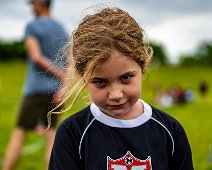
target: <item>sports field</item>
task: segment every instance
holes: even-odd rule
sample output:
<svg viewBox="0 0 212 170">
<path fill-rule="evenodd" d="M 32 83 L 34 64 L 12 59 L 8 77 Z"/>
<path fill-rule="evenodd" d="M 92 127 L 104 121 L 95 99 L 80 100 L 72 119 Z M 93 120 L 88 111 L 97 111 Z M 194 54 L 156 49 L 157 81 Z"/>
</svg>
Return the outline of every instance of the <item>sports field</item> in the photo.
<svg viewBox="0 0 212 170">
<path fill-rule="evenodd" d="M 143 78 L 143 84 L 142 99 L 155 106 L 164 110 L 181 122 L 186 132 L 191 145 L 195 170 L 212 170 L 212 96 L 212 78 L 211 80 L 212 67 L 207 67 L 196 66 L 194 67 L 161 67 L 151 68 Z M 11 131 L 16 119 L 16 113 L 21 97 L 21 92 L 25 74 L 26 66 L 24 62 L 10 62 L 6 63 L 0 63 L 0 167 L 3 161 L 3 157 L 10 135 Z M 43 170 L 44 164 L 43 165 L 44 142 L 41 136 L 31 133 L 30 134 L 24 146 L 21 159 L 19 164 L 17 170 Z M 184 88 L 192 88 L 194 95 L 194 100 L 190 103 L 175 105 L 169 108 L 165 108 L 157 103 L 155 103 L 154 94 L 153 90 L 156 85 L 161 87 L 162 90 L 165 90 L 176 85 L 180 85 Z M 201 80 L 207 80 L 209 87 L 209 92 L 205 98 L 201 98 L 198 92 L 198 85 Z M 87 104 L 84 101 L 84 96 L 81 96 L 71 112 L 64 114 L 63 118 L 82 108 Z"/>
</svg>

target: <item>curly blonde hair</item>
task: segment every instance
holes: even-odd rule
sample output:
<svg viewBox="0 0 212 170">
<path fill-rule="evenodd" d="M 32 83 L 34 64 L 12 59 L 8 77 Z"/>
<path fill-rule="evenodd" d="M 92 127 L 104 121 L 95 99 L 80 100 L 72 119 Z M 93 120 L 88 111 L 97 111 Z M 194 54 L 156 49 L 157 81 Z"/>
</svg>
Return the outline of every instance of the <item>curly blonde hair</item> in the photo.
<svg viewBox="0 0 212 170">
<path fill-rule="evenodd" d="M 72 35 L 72 39 L 70 51 L 71 59 L 70 65 L 71 81 L 71 91 L 67 97 L 69 97 L 78 90 L 73 101 L 72 100 L 71 104 L 64 112 L 70 109 L 73 105 L 77 99 L 80 94 L 87 85 L 92 74 L 93 70 L 97 64 L 104 62 L 110 57 L 113 51 L 116 51 L 123 54 L 139 64 L 144 73 L 151 60 L 152 54 L 152 50 L 149 46 L 144 43 L 144 31 L 132 17 L 126 12 L 118 8 L 111 8 L 107 7 L 96 13 L 97 14 L 89 15 L 85 16 L 84 18 Z"/>
<path fill-rule="evenodd" d="M 86 70 L 88 65 L 92 62 L 93 67 L 100 62 L 107 60 L 110 56 L 112 51 L 114 50 L 119 52 L 130 58 L 139 64 L 144 72 L 151 60 L 151 51 L 149 47 L 144 43 L 144 29 L 140 28 L 137 22 L 126 12 L 120 9 L 116 8 L 106 8 L 93 15 L 89 15 L 84 18 L 77 29 L 73 35 L 73 59 L 75 63 L 74 67 L 79 75 L 83 76 Z"/>
</svg>

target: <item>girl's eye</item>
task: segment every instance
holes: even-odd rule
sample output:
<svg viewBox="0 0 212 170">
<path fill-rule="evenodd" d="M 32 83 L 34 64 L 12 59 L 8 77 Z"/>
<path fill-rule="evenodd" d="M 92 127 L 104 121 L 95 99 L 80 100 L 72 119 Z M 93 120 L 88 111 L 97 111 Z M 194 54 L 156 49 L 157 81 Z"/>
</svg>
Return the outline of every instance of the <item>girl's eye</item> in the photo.
<svg viewBox="0 0 212 170">
<path fill-rule="evenodd" d="M 121 81 L 124 82 L 129 82 L 133 76 L 131 75 L 124 75 L 121 77 Z"/>
<path fill-rule="evenodd" d="M 106 86 L 107 85 L 107 81 L 103 80 L 95 80 L 91 82 L 96 86 L 96 87 L 101 88 Z"/>
</svg>

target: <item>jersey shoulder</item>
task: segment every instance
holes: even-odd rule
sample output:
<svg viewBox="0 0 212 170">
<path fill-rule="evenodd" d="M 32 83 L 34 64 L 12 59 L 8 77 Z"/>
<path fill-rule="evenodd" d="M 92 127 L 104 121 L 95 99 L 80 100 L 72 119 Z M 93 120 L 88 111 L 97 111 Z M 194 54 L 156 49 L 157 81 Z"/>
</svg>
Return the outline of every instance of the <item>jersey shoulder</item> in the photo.
<svg viewBox="0 0 212 170">
<path fill-rule="evenodd" d="M 90 110 L 90 106 L 87 106 L 87 107 L 72 115 L 67 118 L 61 122 L 61 125 L 60 123 L 58 130 L 61 126 L 62 127 L 66 129 L 75 131 L 76 129 L 78 132 L 79 133 L 83 133 L 84 130 L 91 121 L 92 121 L 93 117 L 93 116 Z"/>
<path fill-rule="evenodd" d="M 172 134 L 181 133 L 183 131 L 184 133 L 184 130 L 180 122 L 175 118 L 169 114 L 152 106 L 151 105 L 152 109 L 152 115 L 151 119 L 162 125 L 168 129 Z"/>
</svg>

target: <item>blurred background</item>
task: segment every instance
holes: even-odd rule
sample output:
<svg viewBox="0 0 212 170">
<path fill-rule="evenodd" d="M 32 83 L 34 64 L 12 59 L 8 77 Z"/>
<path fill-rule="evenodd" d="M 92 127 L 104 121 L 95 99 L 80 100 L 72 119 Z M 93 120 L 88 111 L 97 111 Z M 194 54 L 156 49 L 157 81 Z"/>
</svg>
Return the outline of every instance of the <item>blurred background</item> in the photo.
<svg viewBox="0 0 212 170">
<path fill-rule="evenodd" d="M 102 4 L 108 6 L 115 6 L 123 9 L 129 12 L 139 23 L 146 33 L 146 41 L 153 47 L 154 55 L 150 68 L 143 80 L 143 87 L 142 98 L 151 104 L 167 112 L 179 120 L 184 127 L 191 145 L 193 155 L 194 167 L 198 170 L 212 170 L 212 137 L 211 133 L 212 127 L 212 92 L 211 88 L 212 82 L 211 76 L 212 70 L 212 0 L 180 0 L 176 1 L 148 0 L 76 0 L 53 0 L 52 14 L 58 21 L 62 23 L 70 34 L 76 27 L 81 19 L 87 14 L 99 8 L 93 5 Z M 21 98 L 22 87 L 24 80 L 27 67 L 26 62 L 27 56 L 22 42 L 25 26 L 33 17 L 30 6 L 27 4 L 27 0 L 0 0 L 0 106 L 0 168 L 2 163 L 5 151 L 10 135 L 10 133 L 15 122 L 17 109 Z M 17 169 L 22 170 L 29 169 L 42 170 L 44 166 L 43 164 L 44 142 L 42 137 L 34 133 L 30 133 L 22 152 L 22 157 Z M 61 121 L 66 117 L 85 106 L 87 102 L 83 102 L 86 91 L 80 97 L 74 108 L 68 113 L 64 114 Z"/>
</svg>

